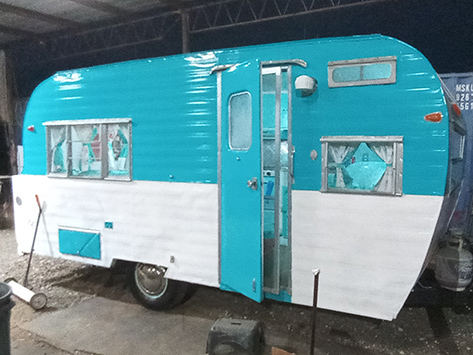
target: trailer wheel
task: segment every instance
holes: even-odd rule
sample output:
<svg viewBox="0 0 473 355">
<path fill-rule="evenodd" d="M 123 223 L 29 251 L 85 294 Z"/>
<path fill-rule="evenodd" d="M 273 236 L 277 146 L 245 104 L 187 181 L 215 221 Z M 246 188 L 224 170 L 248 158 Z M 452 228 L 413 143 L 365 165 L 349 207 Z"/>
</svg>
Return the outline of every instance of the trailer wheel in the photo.
<svg viewBox="0 0 473 355">
<path fill-rule="evenodd" d="M 162 266 L 158 266 L 149 264 L 137 263 L 130 269 L 130 288 L 133 295 L 141 304 L 150 309 L 157 310 L 163 310 L 171 308 L 176 305 L 184 298 L 186 294 L 184 285 L 185 283 L 175 280 L 168 279 L 164 277 L 166 269 Z"/>
</svg>

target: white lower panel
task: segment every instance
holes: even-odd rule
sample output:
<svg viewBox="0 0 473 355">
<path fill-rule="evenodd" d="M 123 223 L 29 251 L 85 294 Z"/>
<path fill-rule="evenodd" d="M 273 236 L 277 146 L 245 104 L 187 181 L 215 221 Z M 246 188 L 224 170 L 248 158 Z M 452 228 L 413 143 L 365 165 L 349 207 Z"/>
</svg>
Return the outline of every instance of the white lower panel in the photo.
<svg viewBox="0 0 473 355">
<path fill-rule="evenodd" d="M 39 195 L 44 211 L 39 226 L 35 250 L 39 254 L 65 258 L 107 267 L 111 265 L 113 259 L 132 260 L 168 266 L 167 277 L 212 286 L 219 286 L 218 277 L 218 186 L 212 184 L 178 183 L 138 181 L 128 182 L 49 178 L 45 176 L 20 175 L 12 177 L 15 205 L 15 227 L 20 252 L 29 252 L 34 232 L 38 211 L 35 195 Z M 59 253 L 58 234 L 58 226 L 98 230 L 101 234 L 101 260 L 88 259 Z M 113 229 L 105 228 L 105 222 L 113 222 Z M 175 263 L 170 262 L 172 256 Z"/>
<path fill-rule="evenodd" d="M 43 176 L 13 176 L 16 233 L 20 252 L 29 252 L 38 213 L 35 194 L 39 195 L 44 211 L 39 227 L 35 251 L 40 254 L 69 259 L 108 267 L 114 259 L 132 260 L 168 266 L 168 277 L 211 286 L 219 286 L 218 195 L 218 185 L 135 181 L 129 182 L 86 180 L 54 179 Z M 325 194 L 314 191 L 292 191 L 292 302 L 311 306 L 313 295 L 313 269 L 320 268 L 319 307 L 327 309 L 388 320 L 394 318 L 402 307 L 420 272 L 433 235 L 444 197 L 410 195 L 399 197 L 367 196 L 342 194 Z M 97 230 L 101 233 L 101 260 L 59 254 L 58 230 L 59 226 Z M 105 229 L 105 222 L 113 222 L 113 229 Z"/>
<path fill-rule="evenodd" d="M 321 269 L 320 276 L 318 305 L 322 308 L 387 320 L 395 318 L 407 298 L 419 275 L 433 235 L 444 197 L 407 195 L 401 197 L 367 196 L 343 194 L 331 194 L 312 191 L 293 191 L 292 222 L 292 302 L 311 306 L 313 298 L 313 280 L 312 269 Z"/>
</svg>

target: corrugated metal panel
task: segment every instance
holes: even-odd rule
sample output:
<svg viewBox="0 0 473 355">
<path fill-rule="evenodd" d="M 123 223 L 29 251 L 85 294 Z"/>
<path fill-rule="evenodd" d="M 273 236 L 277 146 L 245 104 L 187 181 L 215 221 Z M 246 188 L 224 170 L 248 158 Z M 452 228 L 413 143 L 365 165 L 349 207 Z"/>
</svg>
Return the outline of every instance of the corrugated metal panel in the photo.
<svg viewBox="0 0 473 355">
<path fill-rule="evenodd" d="M 454 217 L 452 221 L 452 227 L 463 228 L 470 224 L 469 232 L 471 240 L 471 230 L 473 226 L 470 215 L 473 192 L 473 73 L 452 73 L 439 75 L 462 111 L 462 115 L 466 125 L 467 131 L 465 145 L 465 170 L 466 176 Z"/>
<path fill-rule="evenodd" d="M 38 194 L 44 206 L 44 213 L 39 227 L 35 250 L 38 254 L 54 256 L 109 267 L 113 259 L 141 261 L 161 265 L 168 267 L 167 277 L 218 287 L 218 223 L 217 186 L 212 184 L 189 184 L 169 183 L 92 181 L 61 179 L 53 179 L 42 176 L 21 175 L 13 177 L 14 199 L 21 198 L 21 204 L 15 203 L 15 222 L 20 252 L 26 252 L 30 250 L 38 210 L 34 195 Z M 59 226 L 99 231 L 102 249 L 101 260 L 87 259 L 59 253 L 58 230 Z M 105 228 L 105 222 L 113 222 L 113 229 Z M 169 262 L 172 255 L 175 263 Z"/>
<path fill-rule="evenodd" d="M 44 174 L 46 166 L 44 150 L 36 148 L 45 146 L 45 134 L 42 122 L 48 120 L 131 117 L 133 126 L 133 178 L 139 180 L 150 180 L 192 182 L 217 182 L 217 144 L 216 99 L 215 76 L 210 75 L 210 68 L 216 63 L 216 58 L 189 57 L 185 58 L 171 57 L 104 66 L 58 74 L 41 85 L 32 96 L 25 120 L 36 127 L 36 133 L 25 131 L 24 140 L 26 162 L 24 174 Z M 78 76 L 73 81 L 67 78 L 74 73 Z"/>
<path fill-rule="evenodd" d="M 395 318 L 416 281 L 422 267 L 435 229 L 443 198 L 432 196 L 404 196 L 399 198 L 376 196 L 358 196 L 343 194 L 323 194 L 318 192 L 294 191 L 293 195 L 292 274 L 293 303 L 312 305 L 313 279 L 311 270 L 320 268 L 319 307 L 366 316 L 390 320 Z"/>
<path fill-rule="evenodd" d="M 122 63 L 75 71 L 80 78 L 75 82 L 60 81 L 69 73 L 61 73 L 43 83 L 33 94 L 26 116 L 25 127 L 34 123 L 38 130 L 35 135 L 25 130 L 25 174 L 45 174 L 45 152 L 36 148 L 45 146 L 41 122 L 48 120 L 117 117 L 129 117 L 133 118 L 134 150 L 134 179 L 197 182 L 216 182 L 216 101 L 215 76 L 209 73 L 213 65 L 239 62 L 256 57 L 262 61 L 301 58 L 309 61 L 309 68 L 294 67 L 293 77 L 303 74 L 315 77 L 319 83 L 318 93 L 311 98 L 293 100 L 293 143 L 296 148 L 295 170 L 296 182 L 294 189 L 319 190 L 320 186 L 320 163 L 312 161 L 309 156 L 311 150 L 321 151 L 320 137 L 334 135 L 403 135 L 405 144 L 403 192 L 409 194 L 444 194 L 448 160 L 448 119 L 438 123 L 425 122 L 424 115 L 438 110 L 448 117 L 439 79 L 426 59 L 416 50 L 395 40 L 378 36 L 317 40 L 267 45 Z M 331 60 L 338 60 L 394 55 L 398 58 L 398 81 L 395 89 L 390 85 L 377 85 L 353 88 L 327 88 L 327 63 Z"/>
<path fill-rule="evenodd" d="M 296 189 L 320 190 L 320 181 L 315 178 L 321 174 L 321 167 L 319 161 L 313 162 L 309 156 L 312 149 L 321 152 L 320 136 L 337 135 L 372 135 L 376 136 L 393 135 L 403 136 L 405 146 L 403 192 L 409 194 L 444 195 L 448 160 L 448 119 L 444 119 L 440 124 L 425 122 L 424 115 L 438 110 L 448 117 L 446 106 L 435 71 L 421 54 L 414 49 L 400 45 L 398 42 L 384 38 L 377 41 L 352 40 L 351 44 L 342 40 L 324 42 L 307 50 L 302 59 L 312 59 L 307 70 L 297 67 L 293 69 L 293 77 L 305 74 L 315 77 L 319 83 L 315 99 L 301 99 L 293 101 L 293 143 L 296 148 L 295 167 Z M 327 79 L 327 62 L 331 60 L 342 60 L 382 56 L 397 55 L 398 76 L 396 85 L 376 85 L 351 88 L 328 88 Z"/>
</svg>

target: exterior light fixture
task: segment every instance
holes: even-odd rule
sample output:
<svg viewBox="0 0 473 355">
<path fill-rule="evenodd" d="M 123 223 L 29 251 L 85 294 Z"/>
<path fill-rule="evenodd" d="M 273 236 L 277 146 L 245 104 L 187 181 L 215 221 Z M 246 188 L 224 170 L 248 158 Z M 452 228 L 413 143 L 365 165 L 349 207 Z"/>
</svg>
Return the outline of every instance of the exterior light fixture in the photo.
<svg viewBox="0 0 473 355">
<path fill-rule="evenodd" d="M 305 75 L 301 75 L 296 78 L 295 83 L 295 89 L 300 92 L 302 97 L 307 97 L 313 94 L 317 89 L 318 84 L 316 79 L 312 77 Z"/>
<path fill-rule="evenodd" d="M 424 116 L 425 121 L 433 122 L 437 123 L 442 121 L 443 116 L 441 112 L 434 112 L 436 113 L 431 113 Z"/>
</svg>

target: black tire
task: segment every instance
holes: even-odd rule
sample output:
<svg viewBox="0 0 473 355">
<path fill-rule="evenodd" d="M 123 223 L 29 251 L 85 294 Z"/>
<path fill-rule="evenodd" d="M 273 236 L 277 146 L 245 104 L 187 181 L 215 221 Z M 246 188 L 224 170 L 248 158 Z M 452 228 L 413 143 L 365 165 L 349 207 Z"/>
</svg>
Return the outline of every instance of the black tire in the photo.
<svg viewBox="0 0 473 355">
<path fill-rule="evenodd" d="M 164 276 L 166 269 L 163 267 L 149 264 L 137 263 L 130 268 L 129 275 L 129 283 L 130 289 L 137 301 L 147 308 L 155 310 L 166 310 L 175 306 L 181 302 L 186 295 L 187 283 L 165 278 Z"/>
</svg>

